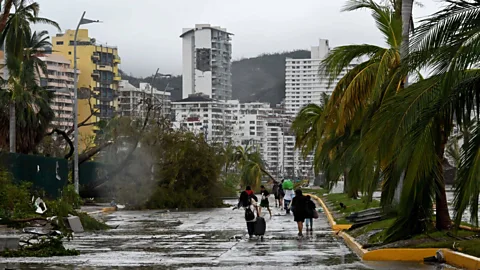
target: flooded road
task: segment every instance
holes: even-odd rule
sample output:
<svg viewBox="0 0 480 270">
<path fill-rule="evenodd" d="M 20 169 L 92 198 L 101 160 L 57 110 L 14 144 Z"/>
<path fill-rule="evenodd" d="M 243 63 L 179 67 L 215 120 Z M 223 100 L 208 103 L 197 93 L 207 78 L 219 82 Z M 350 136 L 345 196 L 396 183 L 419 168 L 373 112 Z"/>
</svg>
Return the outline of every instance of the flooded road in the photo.
<svg viewBox="0 0 480 270">
<path fill-rule="evenodd" d="M 252 269 L 285 269 L 294 267 L 300 269 L 451 269 L 440 266 L 431 266 L 416 264 L 370 263 L 361 262 L 357 256 L 338 238 L 330 230 L 325 216 L 321 214 L 319 219 L 314 220 L 314 234 L 299 240 L 296 236 L 297 232 L 293 217 L 277 209 L 272 210 L 274 215 L 270 220 L 267 213 L 267 232 L 263 242 L 258 239 L 247 240 L 243 211 L 229 208 L 182 212 L 148 211 L 120 211 L 109 214 L 106 218 L 109 225 L 119 227 L 105 232 L 76 234 L 74 240 L 66 243 L 67 248 L 79 249 L 81 256 L 69 257 L 35 258 L 0 258 L 0 269 L 139 269 L 238 269 L 243 266 Z"/>
</svg>

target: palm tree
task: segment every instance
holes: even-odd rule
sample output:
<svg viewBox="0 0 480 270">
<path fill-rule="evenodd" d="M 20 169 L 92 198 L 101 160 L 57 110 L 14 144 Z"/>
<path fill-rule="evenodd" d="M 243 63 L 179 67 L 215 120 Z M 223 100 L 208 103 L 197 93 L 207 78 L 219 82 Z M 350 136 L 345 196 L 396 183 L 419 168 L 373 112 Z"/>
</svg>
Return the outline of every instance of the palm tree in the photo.
<svg viewBox="0 0 480 270">
<path fill-rule="evenodd" d="M 400 55 L 402 31 L 401 19 L 391 7 L 380 5 L 370 0 L 352 0 L 348 2 L 343 11 L 352 11 L 360 9 L 369 9 L 378 27 L 384 36 L 388 47 L 384 48 L 379 46 L 367 44 L 335 47 L 323 61 L 321 70 L 329 79 L 330 83 L 336 80 L 342 71 L 347 70 L 346 75 L 341 78 L 335 86 L 334 90 L 323 110 L 321 119 L 315 131 L 309 130 L 317 139 L 315 147 L 305 143 L 306 150 L 315 149 L 315 169 L 324 171 L 328 182 L 333 183 L 343 174 L 351 194 L 355 198 L 357 188 L 367 192 L 373 191 L 379 177 L 381 162 L 380 158 L 379 145 L 364 146 L 361 142 L 369 128 L 371 118 L 376 112 L 385 98 L 394 94 L 401 88 L 401 83 L 405 76 L 401 68 Z M 307 107 L 298 117 L 298 121 L 308 123 L 301 118 L 307 117 L 307 112 L 315 107 Z M 301 128 L 296 127 L 299 146 L 308 141 L 302 142 Z M 367 59 L 351 68 L 351 64 L 360 59 Z M 307 139 L 314 136 L 307 135 Z M 320 113 L 319 107 L 315 109 Z"/>
<path fill-rule="evenodd" d="M 320 162 L 332 168 L 335 173 L 330 181 L 335 181 L 340 167 L 346 169 L 350 183 L 368 192 L 373 190 L 379 177 L 383 178 L 382 193 L 382 206 L 390 206 L 401 178 L 405 181 L 402 191 L 397 222 L 389 231 L 389 240 L 395 240 L 422 231 L 428 222 L 433 204 L 432 199 L 437 193 L 437 228 L 444 228 L 445 222 L 449 220 L 441 167 L 438 157 L 443 157 L 442 145 L 445 138 L 440 135 L 436 136 L 432 131 L 441 128 L 448 132 L 448 121 L 426 121 L 420 125 L 414 122 L 412 117 L 408 123 L 402 116 L 402 112 L 408 112 L 412 109 L 407 105 L 413 90 L 405 92 L 404 85 L 408 73 L 415 70 L 418 66 L 408 65 L 403 54 L 408 53 L 402 45 L 403 25 L 409 30 L 409 24 L 402 24 L 397 1 L 395 7 L 379 5 L 370 0 L 353 0 L 348 2 L 345 10 L 370 9 L 379 29 L 384 35 L 388 48 L 383 48 L 369 44 L 360 45 L 342 46 L 334 49 L 323 62 L 324 70 L 332 81 L 356 59 L 368 58 L 346 73 L 335 87 L 331 98 L 324 110 L 324 127 L 317 146 L 315 161 L 316 165 Z M 434 79 L 417 82 L 411 89 L 429 89 Z M 407 22 L 411 22 L 409 14 Z"/>
<path fill-rule="evenodd" d="M 260 184 L 262 175 L 268 176 L 271 180 L 275 181 L 272 175 L 266 170 L 265 165 L 260 153 L 251 146 L 244 146 L 246 147 L 237 146 L 234 156 L 234 161 L 237 165 L 240 171 L 242 186 L 250 185 L 257 188 Z"/>
<path fill-rule="evenodd" d="M 472 222 L 478 225 L 478 201 L 480 190 L 478 177 L 480 141 L 479 116 L 480 101 L 479 92 L 480 72 L 478 68 L 480 58 L 478 53 L 480 37 L 476 34 L 480 31 L 480 24 L 478 20 L 480 16 L 480 5 L 479 1 L 449 0 L 447 7 L 423 21 L 413 39 L 413 47 L 412 65 L 426 66 L 432 68 L 431 89 L 416 94 L 416 99 L 423 102 L 410 102 L 416 110 L 412 110 L 412 116 L 421 116 L 420 121 L 425 122 L 429 119 L 436 119 L 438 124 L 436 131 L 442 135 L 438 153 L 444 152 L 447 138 L 452 128 L 454 118 L 458 126 L 465 127 L 471 126 L 470 130 L 465 130 L 467 135 L 461 150 L 461 154 L 457 177 L 454 205 L 455 209 L 455 224 L 459 224 L 464 212 L 470 206 Z M 433 101 L 426 104 L 426 100 Z M 437 213 L 439 206 L 437 200 Z M 444 220 L 445 226 L 448 220 Z"/>
<path fill-rule="evenodd" d="M 309 104 L 303 107 L 298 114 L 294 120 L 290 129 L 294 132 L 296 140 L 295 147 L 301 150 L 304 157 L 310 154 L 314 151 L 321 134 L 320 133 L 322 125 L 322 117 L 325 105 L 328 101 L 328 95 L 323 92 L 322 99 L 320 105 L 314 104 Z"/>
<path fill-rule="evenodd" d="M 9 86 L 13 87 L 14 91 L 1 91 L 2 109 L 2 117 L 0 117 L 1 128 L 0 133 L 5 140 L 1 142 L 2 148 L 8 146 L 8 133 L 6 129 L 9 120 L 6 106 L 12 98 L 12 94 L 16 93 L 15 101 L 16 121 L 16 133 L 19 137 L 19 142 L 16 146 L 17 150 L 22 153 L 29 153 L 33 151 L 38 143 L 42 140 L 50 122 L 54 116 L 53 112 L 49 105 L 52 94 L 39 86 L 37 77 L 40 73 L 47 74 L 46 65 L 40 58 L 43 54 L 46 47 L 51 46 L 46 31 L 31 33 L 28 28 L 25 33 L 29 38 L 24 40 L 23 50 L 23 54 L 20 59 L 16 58 L 12 54 L 8 56 L 10 67 L 15 66 L 12 70 L 9 80 Z"/>
<path fill-rule="evenodd" d="M 15 106 L 17 101 L 17 97 L 21 95 L 18 91 L 22 91 L 22 87 L 14 87 L 16 80 L 18 84 L 18 78 L 15 78 L 15 74 L 19 75 L 20 64 L 22 63 L 17 59 L 23 59 L 25 45 L 30 36 L 30 24 L 41 23 L 48 24 L 60 29 L 57 23 L 48 19 L 44 18 L 38 16 L 39 12 L 39 4 L 35 2 L 29 3 L 25 0 L 14 0 L 12 1 L 7 1 L 5 7 L 3 14 L 10 12 L 9 6 L 13 5 L 14 9 L 14 13 L 9 15 L 4 26 L 2 21 L 0 21 L 0 27 L 4 27 L 0 35 L 0 46 L 5 45 L 5 53 L 7 54 L 6 65 L 12 79 L 9 79 L 7 83 L 10 92 L 12 92 L 9 104 L 9 113 L 10 117 L 9 126 L 10 126 L 9 139 L 16 149 L 16 114 Z M 4 14 L 0 19 L 5 20 Z"/>
</svg>

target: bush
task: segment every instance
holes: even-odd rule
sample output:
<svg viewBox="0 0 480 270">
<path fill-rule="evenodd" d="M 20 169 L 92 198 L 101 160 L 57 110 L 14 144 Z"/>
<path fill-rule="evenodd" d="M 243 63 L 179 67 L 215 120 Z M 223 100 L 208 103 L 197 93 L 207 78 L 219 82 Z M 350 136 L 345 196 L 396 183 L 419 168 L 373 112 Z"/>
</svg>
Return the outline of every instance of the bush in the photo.
<svg viewBox="0 0 480 270">
<path fill-rule="evenodd" d="M 5 257 L 41 257 L 64 256 L 71 256 L 80 255 L 79 251 L 72 249 L 66 249 L 63 245 L 62 241 L 62 237 L 54 237 L 42 238 L 39 242 L 27 247 L 22 248 L 17 250 L 5 250 L 0 252 L 0 256 Z"/>
<path fill-rule="evenodd" d="M 13 184 L 10 174 L 4 171 L 0 171 L 0 218 L 3 220 L 20 219 L 33 217 L 37 216 L 34 208 L 31 201 L 31 183 L 25 182 L 18 185 Z"/>
<path fill-rule="evenodd" d="M 191 133 L 173 132 L 164 137 L 161 144 L 158 148 L 156 157 L 159 169 L 157 176 L 157 185 L 154 192 L 150 197 L 146 204 L 146 208 L 194 208 L 217 207 L 223 204 L 220 198 L 222 192 L 219 182 L 219 174 L 221 170 L 222 162 L 221 158 L 217 154 L 215 148 L 207 144 L 202 136 L 197 136 Z"/>
</svg>

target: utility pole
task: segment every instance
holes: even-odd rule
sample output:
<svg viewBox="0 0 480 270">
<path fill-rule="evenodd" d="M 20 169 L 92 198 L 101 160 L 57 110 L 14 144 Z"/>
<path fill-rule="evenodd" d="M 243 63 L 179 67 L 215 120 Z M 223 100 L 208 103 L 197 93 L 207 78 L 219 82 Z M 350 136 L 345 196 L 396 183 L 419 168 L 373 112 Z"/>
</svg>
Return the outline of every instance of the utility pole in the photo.
<svg viewBox="0 0 480 270">
<path fill-rule="evenodd" d="M 92 20 L 84 18 L 86 11 L 84 11 L 78 24 L 75 31 L 74 38 L 74 113 L 74 170 L 74 174 L 73 174 L 75 190 L 78 195 L 79 191 L 79 174 L 78 145 L 79 147 L 78 140 L 79 133 L 78 128 L 78 83 L 77 60 L 77 38 L 78 32 L 80 25 L 100 22 L 97 20 Z"/>
</svg>

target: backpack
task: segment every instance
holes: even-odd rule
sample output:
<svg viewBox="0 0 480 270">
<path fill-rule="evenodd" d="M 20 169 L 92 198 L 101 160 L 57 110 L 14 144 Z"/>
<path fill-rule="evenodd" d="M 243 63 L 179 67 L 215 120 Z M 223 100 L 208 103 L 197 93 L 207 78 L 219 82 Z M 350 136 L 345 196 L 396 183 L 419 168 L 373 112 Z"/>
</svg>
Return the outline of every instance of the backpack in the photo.
<svg viewBox="0 0 480 270">
<path fill-rule="evenodd" d="M 246 222 L 251 221 L 255 219 L 255 215 L 251 209 L 250 207 L 247 207 L 245 211 L 245 220 L 248 221 Z"/>
</svg>

